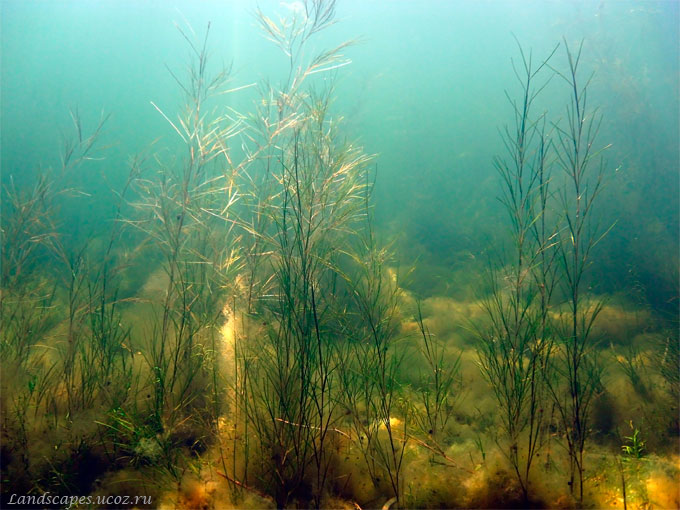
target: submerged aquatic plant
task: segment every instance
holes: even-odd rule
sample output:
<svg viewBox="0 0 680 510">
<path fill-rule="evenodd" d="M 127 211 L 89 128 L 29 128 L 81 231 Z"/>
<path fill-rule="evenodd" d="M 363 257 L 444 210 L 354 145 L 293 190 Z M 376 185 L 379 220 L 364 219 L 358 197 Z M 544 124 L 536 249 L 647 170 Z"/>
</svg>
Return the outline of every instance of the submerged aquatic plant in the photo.
<svg viewBox="0 0 680 510">
<path fill-rule="evenodd" d="M 680 418 L 678 414 L 678 407 L 680 404 L 680 340 L 678 337 L 678 330 L 668 331 L 664 339 L 657 343 L 653 359 L 655 369 L 662 379 L 670 409 L 674 411 L 672 420 L 674 421 L 673 426 L 676 432 L 680 430 Z"/>
<path fill-rule="evenodd" d="M 421 402 L 425 411 L 422 417 L 416 410 L 416 419 L 419 423 L 421 429 L 428 436 L 435 438 L 439 436 L 453 415 L 455 403 L 459 397 L 461 387 L 460 374 L 460 354 L 451 362 L 446 362 L 443 346 L 435 340 L 423 320 L 421 305 L 418 302 L 416 320 L 423 342 L 421 349 L 422 354 L 427 364 L 428 370 L 422 377 Z"/>
<path fill-rule="evenodd" d="M 158 261 L 163 290 L 138 306 L 150 317 L 139 334 L 147 340 L 137 347 L 146 364 L 139 390 L 140 395 L 126 409 L 135 429 L 151 431 L 161 439 L 162 463 L 173 479 L 180 480 L 186 468 L 181 448 L 186 445 L 192 453 L 205 449 L 212 439 L 220 415 L 223 389 L 218 366 L 218 338 L 225 298 L 239 262 L 232 208 L 237 200 L 234 177 L 239 168 L 230 158 L 230 140 L 242 132 L 241 120 L 209 110 L 213 97 L 224 92 L 230 76 L 228 67 L 213 71 L 208 58 L 209 24 L 202 41 L 196 42 L 180 29 L 191 51 L 188 76 L 182 80 L 170 71 L 184 95 L 184 107 L 174 122 L 157 104 L 152 103 L 181 140 L 182 155 L 176 160 L 165 162 L 156 157 L 159 167 L 155 175 L 148 176 L 149 159 L 141 157 L 133 162 L 136 177 L 133 182 L 136 199 L 131 203 L 136 213 L 125 219 L 126 223 L 142 234 L 150 260 Z M 120 428 L 115 420 L 109 427 L 120 432 Z"/>
<path fill-rule="evenodd" d="M 600 386 L 601 368 L 594 349 L 593 326 L 603 306 L 601 301 L 591 303 L 585 296 L 586 276 L 593 249 L 609 230 L 599 230 L 594 216 L 595 208 L 602 189 L 605 167 L 602 152 L 606 147 L 598 150 L 595 145 L 602 119 L 597 109 L 591 109 L 587 101 L 589 80 L 581 83 L 579 66 L 581 62 L 583 42 L 574 54 L 564 41 L 569 70 L 565 73 L 555 71 L 568 87 L 571 97 L 567 110 L 566 125 L 555 124 L 557 162 L 566 176 L 566 184 L 560 191 L 561 206 L 565 225 L 560 232 L 559 255 L 562 291 L 567 298 L 568 311 L 561 318 L 555 331 L 557 340 L 550 367 L 556 378 L 548 377 L 548 387 L 556 405 L 565 435 L 570 464 L 570 489 L 582 503 L 584 491 L 584 455 L 585 445 L 591 430 L 590 422 L 591 406 Z"/>
<path fill-rule="evenodd" d="M 409 410 L 399 405 L 400 384 L 398 375 L 402 364 L 404 353 L 396 349 L 397 332 L 399 324 L 398 313 L 401 291 L 395 279 L 389 277 L 385 268 L 390 252 L 376 243 L 367 207 L 366 212 L 366 228 L 356 251 L 349 253 L 354 262 L 355 273 L 345 272 L 345 280 L 352 297 L 354 308 L 344 312 L 348 320 L 346 328 L 352 339 L 346 344 L 340 369 L 342 391 L 341 402 L 349 416 L 353 442 L 359 448 L 374 486 L 380 489 L 382 480 L 388 480 L 392 498 L 385 505 L 401 504 L 404 483 L 402 473 L 405 453 L 409 435 Z"/>
<path fill-rule="evenodd" d="M 641 430 L 634 426 L 631 420 L 630 425 L 633 432 L 631 436 L 623 436 L 627 443 L 621 446 L 622 452 L 630 458 L 641 459 L 644 455 L 645 449 L 645 441 L 640 438 Z"/>
<path fill-rule="evenodd" d="M 2 257 L 3 272 L 0 293 L 0 320 L 3 372 L 9 368 L 17 377 L 10 386 L 3 378 L 3 403 L 12 409 L 3 422 L 3 437 L 13 438 L 2 447 L 22 457 L 21 470 L 15 463 L 9 467 L 19 486 L 27 485 L 26 490 L 54 490 L 79 494 L 90 490 L 101 467 L 97 464 L 103 445 L 95 427 L 85 426 L 94 410 L 115 406 L 126 400 L 130 386 L 131 368 L 127 329 L 121 325 L 117 289 L 121 266 L 115 255 L 115 247 L 120 235 L 120 205 L 103 252 L 86 243 L 80 246 L 63 230 L 58 213 L 59 206 L 67 205 L 71 196 L 81 197 L 85 193 L 70 193 L 67 184 L 81 164 L 91 159 L 100 148 L 100 138 L 107 117 L 102 118 L 90 135 L 84 130 L 79 113 L 73 111 L 74 134 L 65 140 L 59 170 L 40 170 L 37 185 L 28 193 L 20 191 L 12 185 L 4 191 L 12 206 L 2 218 L 3 234 L 9 234 L 9 245 L 3 246 Z M 46 268 L 57 275 L 50 284 L 42 275 Z M 38 454 L 46 441 L 53 444 L 46 455 Z M 44 428 L 45 433 L 29 442 L 29 434 Z M 84 475 L 72 466 L 89 464 Z"/>
<path fill-rule="evenodd" d="M 531 468 L 540 449 L 546 420 L 543 410 L 546 405 L 544 373 L 548 358 L 551 333 L 548 314 L 556 282 L 555 266 L 556 246 L 555 239 L 557 228 L 548 217 L 551 176 L 549 157 L 550 143 L 545 128 L 545 115 L 535 117 L 532 108 L 535 100 L 551 78 L 538 80 L 557 48 L 535 66 L 531 54 L 526 55 L 520 45 L 521 67 L 513 66 L 521 91 L 520 101 L 510 99 L 515 117 L 514 127 L 505 129 L 503 136 L 508 155 L 495 158 L 495 166 L 502 179 L 502 202 L 509 218 L 513 245 L 505 271 L 507 275 L 503 278 L 498 267 L 491 267 L 491 293 L 483 302 L 484 309 L 491 322 L 490 329 L 477 331 L 482 343 L 478 351 L 481 369 L 492 388 L 501 412 L 502 435 L 496 440 L 513 468 L 525 502 L 529 499 Z"/>
<path fill-rule="evenodd" d="M 316 506 L 320 505 L 328 469 L 327 442 L 337 402 L 332 396 L 338 337 L 332 322 L 339 306 L 333 289 L 338 278 L 337 266 L 338 250 L 347 234 L 344 229 L 353 222 L 358 191 L 356 187 L 362 158 L 343 148 L 336 149 L 325 135 L 323 112 L 315 111 L 307 124 L 296 131 L 289 154 L 290 159 L 282 159 L 280 181 L 283 188 L 279 198 L 268 212 L 274 228 L 272 234 L 265 234 L 264 243 L 270 250 L 273 298 L 262 302 L 259 312 L 268 324 L 262 339 L 252 339 L 258 346 L 258 360 L 250 368 L 248 392 L 254 400 L 248 406 L 253 428 L 274 462 L 276 501 L 282 507 L 292 495 L 300 496 L 299 487 L 305 482 L 309 463 L 314 466 L 315 480 L 312 492 Z"/>
<path fill-rule="evenodd" d="M 346 43 L 305 60 L 305 50 L 310 38 L 334 22 L 335 1 L 317 0 L 305 3 L 305 12 L 294 11 L 291 18 L 275 22 L 260 11 L 257 16 L 266 36 L 275 41 L 289 57 L 289 76 L 279 88 L 268 88 L 252 125 L 257 155 L 242 186 L 245 208 L 239 223 L 246 233 L 245 322 L 260 323 L 263 327 L 246 330 L 237 340 L 237 383 L 241 393 L 235 401 L 247 420 L 242 429 L 251 432 L 263 458 L 257 471 L 246 465 L 241 486 L 249 485 L 248 474 L 254 470 L 265 490 L 272 495 L 278 508 L 296 500 L 320 507 L 327 493 L 330 468 L 332 435 L 337 433 L 338 375 L 343 339 L 342 318 L 347 301 L 338 294 L 343 285 L 342 248 L 353 242 L 367 191 L 365 175 L 367 158 L 360 150 L 339 140 L 336 123 L 329 114 L 332 89 L 316 92 L 308 84 L 310 75 L 336 68 L 345 62 L 340 52 Z"/>
<path fill-rule="evenodd" d="M 647 368 L 645 361 L 641 354 L 639 349 L 631 343 L 626 349 L 623 355 L 616 356 L 615 360 L 630 382 L 632 387 L 637 394 L 644 398 L 650 398 L 650 387 L 648 387 L 649 382 L 646 379 L 645 375 Z"/>
<path fill-rule="evenodd" d="M 522 101 L 512 103 L 515 114 L 515 129 L 504 131 L 509 160 L 498 158 L 495 163 L 504 183 L 502 201 L 510 218 L 513 247 L 504 279 L 497 268 L 492 268 L 491 293 L 483 304 L 492 325 L 489 332 L 481 331 L 480 364 L 502 410 L 502 421 L 506 444 L 500 445 L 514 470 L 524 498 L 528 499 L 531 467 L 541 445 L 541 435 L 547 423 L 543 411 L 549 398 L 553 400 L 563 429 L 569 454 L 571 491 L 583 502 L 584 448 L 590 429 L 590 407 L 600 387 L 600 368 L 593 349 L 592 326 L 602 308 L 602 302 L 591 303 L 584 295 L 585 277 L 593 248 L 606 233 L 599 231 L 593 219 L 593 208 L 601 190 L 605 165 L 594 145 L 601 121 L 596 109 L 591 111 L 586 101 L 588 84 L 580 85 L 579 72 L 582 44 L 574 55 L 565 43 L 569 72 L 561 73 L 548 64 L 557 47 L 535 69 L 520 47 L 523 66 L 517 75 L 522 88 Z M 545 114 L 533 119 L 530 107 L 551 78 L 534 87 L 537 74 L 548 67 L 568 84 L 571 97 L 567 110 L 567 124 L 553 123 L 554 137 L 547 134 Z M 566 297 L 568 311 L 555 318 L 550 313 L 558 284 Z M 565 185 L 556 187 L 551 171 L 550 152 L 566 177 Z M 561 218 L 563 226 L 552 218 Z"/>
</svg>

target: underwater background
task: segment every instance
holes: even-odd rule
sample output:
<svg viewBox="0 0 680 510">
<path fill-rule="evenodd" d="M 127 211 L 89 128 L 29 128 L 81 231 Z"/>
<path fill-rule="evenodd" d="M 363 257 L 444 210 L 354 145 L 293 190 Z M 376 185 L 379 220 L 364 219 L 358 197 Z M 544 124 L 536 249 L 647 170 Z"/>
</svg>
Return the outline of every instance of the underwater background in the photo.
<svg viewBox="0 0 680 510">
<path fill-rule="evenodd" d="M 503 92 L 512 84 L 511 58 L 517 54 L 513 35 L 539 58 L 563 38 L 572 43 L 585 41 L 585 65 L 594 73 L 590 93 L 604 114 L 601 139 L 613 145 L 607 156 L 612 176 L 606 190 L 605 221 L 618 223 L 601 249 L 607 262 L 598 264 L 597 284 L 602 292 L 615 293 L 643 285 L 645 297 L 654 307 L 677 315 L 673 267 L 677 267 L 678 225 L 678 3 L 671 1 L 649 2 L 469 2 L 429 1 L 425 3 L 401 2 L 347 2 L 338 4 L 338 24 L 323 36 L 332 40 L 359 39 L 347 52 L 353 63 L 337 75 L 335 110 L 345 118 L 347 136 L 361 143 L 376 159 L 379 174 L 376 203 L 380 222 L 404 235 L 415 252 L 405 256 L 427 255 L 422 284 L 445 291 L 439 272 L 460 269 L 503 235 L 495 227 L 501 210 L 496 200 L 497 184 L 491 158 L 503 148 L 498 132 L 511 111 Z M 59 145 L 58 133 L 70 123 L 69 109 L 77 107 L 87 122 L 97 118 L 102 111 L 112 114 L 108 135 L 113 146 L 107 153 L 107 177 L 114 185 L 126 178 L 125 160 L 159 137 L 172 139 L 172 129 L 148 102 L 172 109 L 182 98 L 167 68 L 182 69 L 188 53 L 174 23 L 189 23 L 198 33 L 211 21 L 211 49 L 217 61 L 233 65 L 233 86 L 247 85 L 262 79 L 276 80 L 282 68 L 277 49 L 258 33 L 249 2 L 7 2 L 3 3 L 2 160 L 3 178 L 28 179 L 38 164 L 49 164 Z M 100 216 L 74 211 L 74 227 L 84 234 Z M 229 106 L 247 108 L 254 98 L 247 92 L 228 96 Z M 107 200 L 94 200 L 105 207 Z"/>
<path fill-rule="evenodd" d="M 680 3 L 673 1 L 531 1 L 517 0 L 337 1 L 329 23 L 283 53 L 261 20 L 298 19 L 303 26 L 324 2 L 107 0 L 2 0 L 0 11 L 1 86 L 2 282 L 2 503 L 15 494 L 151 494 L 154 507 L 381 507 L 387 501 L 402 507 L 548 507 L 671 508 L 678 504 L 678 327 L 680 323 Z M 502 198 L 504 181 L 493 161 L 508 154 L 505 126 L 515 127 L 515 100 L 522 95 L 522 54 L 542 69 L 533 114 L 548 136 L 557 137 L 570 117 L 567 49 L 579 56 L 581 86 L 587 83 L 587 105 L 601 121 L 594 144 L 604 150 L 589 251 L 579 289 L 588 300 L 574 315 L 593 316 L 593 338 L 583 345 L 603 367 L 591 395 L 586 494 L 576 495 L 565 464 L 540 477 L 543 461 L 534 462 L 535 492 L 524 491 L 528 478 L 511 470 L 518 445 L 502 434 L 495 436 L 498 394 L 484 367 L 484 337 L 495 317 L 486 299 L 514 277 L 506 265 L 517 245 Z M 296 186 L 285 177 L 307 146 L 319 158 L 341 146 L 336 176 L 359 169 L 353 186 L 342 192 L 333 176 L 291 193 L 304 199 L 318 187 L 343 197 L 365 196 L 365 212 L 336 207 L 340 200 L 311 204 L 309 212 L 329 207 L 319 228 L 333 233 L 309 260 L 285 250 L 304 233 L 303 225 L 284 243 L 289 227 L 277 214 L 292 205 L 266 185 L 270 161 L 281 163 L 281 175 L 271 182 Z M 351 221 L 341 228 L 328 218 L 370 218 L 370 241 L 388 250 L 378 275 L 348 268 L 361 257 L 339 262 L 330 253 L 355 244 L 342 235 L 367 231 Z M 308 405 L 321 409 L 312 420 L 300 410 L 276 416 L 269 390 L 248 385 L 277 367 L 290 369 L 303 383 L 284 387 L 288 397 L 310 389 Z M 377 356 L 371 371 L 387 374 L 354 408 L 332 392 L 352 384 L 338 374 L 360 373 L 361 359 Z M 330 89 L 320 132 L 287 134 L 281 124 L 285 108 L 303 110 Z M 335 350 L 360 315 L 389 331 L 372 352 Z M 216 72 L 222 65 L 230 70 L 220 92 L 194 117 L 190 73 Z M 573 432 L 561 430 L 556 392 L 547 382 L 544 407 L 554 414 L 536 434 L 567 443 Z M 347 40 L 354 41 L 305 77 L 305 93 L 291 85 L 310 58 Z M 116 349 L 77 346 L 78 331 L 90 341 L 105 323 Z M 551 196 L 558 217 L 572 196 L 558 190 L 564 174 L 555 168 Z M 307 470 L 286 472 L 276 447 L 295 452 Z M 429 423 L 432 388 L 437 389 L 441 431 Z M 282 362 L 284 351 L 309 357 L 313 369 Z M 558 289 L 551 313 L 560 321 L 569 292 Z M 252 262 L 280 250 L 300 263 Z M 153 229 L 151 217 L 170 225 L 171 215 L 181 222 L 176 233 Z M 208 205 L 188 206 L 211 183 L 217 183 Z M 272 304 L 288 284 L 304 298 Z M 281 327 L 286 316 L 305 317 L 295 334 Z M 259 358 L 246 350 L 272 353 L 271 359 L 244 377 Z M 98 287 L 115 266 L 115 292 Z M 281 423 L 309 434 L 304 441 L 280 430 Z M 320 326 L 316 312 L 321 288 L 327 300 Z M 213 260 L 202 246 L 231 247 Z M 163 366 L 173 375 L 173 387 L 159 383 Z M 111 365 L 101 381 L 93 368 L 103 366 L 99 354 Z M 575 453 L 569 445 L 552 447 L 557 457 Z M 190 271 L 197 260 L 211 268 L 198 276 Z M 551 164 L 558 168 L 559 140 L 554 138 Z M 281 445 L 301 440 L 311 454 Z M 208 157 L 220 135 L 229 144 Z M 317 339 L 318 359 L 303 343 Z M 216 168 L 226 153 L 230 175 Z M 125 389 L 113 399 L 106 384 Z M 262 310 L 250 302 L 260 288 Z M 376 451 L 363 450 L 371 432 Z M 194 229 L 185 240 L 179 239 L 185 224 Z M 338 139 L 323 146 L 332 126 Z M 204 166 L 215 174 L 186 174 Z M 433 388 L 423 378 L 431 371 L 436 377 Z M 428 359 L 432 337 L 440 347 Z M 370 313 L 361 307 L 386 300 Z M 200 361 L 180 368 L 181 357 Z M 451 375 L 443 389 L 438 373 Z M 236 128 L 217 127 L 225 118 Z M 343 415 L 357 418 L 344 427 Z"/>
</svg>

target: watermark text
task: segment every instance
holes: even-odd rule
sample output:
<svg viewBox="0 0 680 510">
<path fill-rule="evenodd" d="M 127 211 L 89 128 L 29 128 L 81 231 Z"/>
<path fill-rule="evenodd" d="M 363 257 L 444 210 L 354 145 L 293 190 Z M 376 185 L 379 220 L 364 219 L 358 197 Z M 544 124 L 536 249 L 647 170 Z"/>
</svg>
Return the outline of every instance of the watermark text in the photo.
<svg viewBox="0 0 680 510">
<path fill-rule="evenodd" d="M 81 507 L 101 506 L 116 507 L 143 505 L 151 505 L 152 501 L 151 496 L 121 495 L 92 495 L 84 496 L 62 495 L 54 495 L 46 492 L 41 495 L 23 495 L 11 494 L 7 505 L 16 505 L 42 507 L 52 505 L 57 505 L 69 509 Z"/>
</svg>

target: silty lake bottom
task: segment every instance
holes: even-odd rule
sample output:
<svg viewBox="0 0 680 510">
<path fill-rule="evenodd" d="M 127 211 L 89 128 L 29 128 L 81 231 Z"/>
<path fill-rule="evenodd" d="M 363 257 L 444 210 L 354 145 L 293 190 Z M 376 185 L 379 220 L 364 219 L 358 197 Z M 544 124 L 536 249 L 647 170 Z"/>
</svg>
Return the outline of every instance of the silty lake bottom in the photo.
<svg viewBox="0 0 680 510">
<path fill-rule="evenodd" d="M 361 2 L 321 0 L 282 2 L 5 1 L 1 3 L 2 91 L 2 247 L 0 285 L 2 508 L 66 508 L 79 496 L 78 508 L 679 508 L 679 290 L 679 3 L 668 1 L 487 1 Z"/>
</svg>

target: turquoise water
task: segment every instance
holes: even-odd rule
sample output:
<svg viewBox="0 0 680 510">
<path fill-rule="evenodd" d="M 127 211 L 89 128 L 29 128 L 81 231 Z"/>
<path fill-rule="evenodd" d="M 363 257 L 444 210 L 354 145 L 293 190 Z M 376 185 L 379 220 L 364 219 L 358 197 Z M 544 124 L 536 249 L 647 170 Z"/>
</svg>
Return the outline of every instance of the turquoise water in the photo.
<svg viewBox="0 0 680 510">
<path fill-rule="evenodd" d="M 607 153 L 608 184 L 601 208 L 605 223 L 618 223 L 600 250 L 607 263 L 599 267 L 598 283 L 603 292 L 620 292 L 640 282 L 654 306 L 663 307 L 676 290 L 665 266 L 678 266 L 678 6 L 676 2 L 550 2 L 500 1 L 348 2 L 337 5 L 338 23 L 313 44 L 321 45 L 355 38 L 358 42 L 344 52 L 353 63 L 337 71 L 335 111 L 345 119 L 345 135 L 374 155 L 378 171 L 376 207 L 388 234 L 403 233 L 405 261 L 420 255 L 432 266 L 460 266 L 498 240 L 498 188 L 491 158 L 503 150 L 498 132 L 512 114 L 504 94 L 517 91 L 510 60 L 519 56 L 513 36 L 539 60 L 564 39 L 572 46 L 584 40 L 583 67 L 593 74 L 589 101 L 599 105 L 604 117 L 599 142 L 613 145 Z M 275 83 L 283 65 L 278 50 L 259 33 L 254 17 L 255 2 L 56 2 L 4 1 L 2 15 L 2 178 L 28 179 L 38 165 L 51 165 L 59 149 L 60 136 L 69 128 L 69 109 L 77 107 L 86 123 L 93 123 L 102 111 L 113 114 L 106 130 L 106 161 L 92 167 L 92 174 L 105 173 L 112 184 L 120 184 L 127 172 L 126 159 L 159 138 L 171 146 L 177 141 L 171 128 L 151 105 L 150 101 L 171 112 L 182 100 L 167 67 L 181 74 L 190 54 L 174 24 L 200 34 L 211 21 L 210 47 L 213 64 L 232 64 L 234 88 L 267 79 Z M 245 113 L 254 100 L 254 88 L 229 95 L 224 101 Z M 546 94 L 553 119 L 565 116 L 559 84 L 554 80 L 554 99 Z M 286 12 L 276 1 L 259 5 L 264 11 Z M 558 68 L 564 59 L 554 59 Z"/>
</svg>

